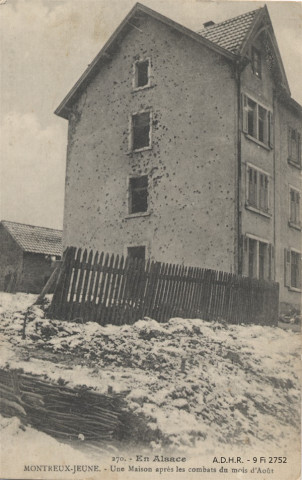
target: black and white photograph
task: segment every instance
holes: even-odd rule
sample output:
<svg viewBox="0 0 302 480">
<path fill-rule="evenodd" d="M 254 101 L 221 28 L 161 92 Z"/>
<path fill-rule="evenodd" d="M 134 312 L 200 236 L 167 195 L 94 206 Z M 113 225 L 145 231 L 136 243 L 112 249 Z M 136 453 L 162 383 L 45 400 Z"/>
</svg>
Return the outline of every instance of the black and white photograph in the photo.
<svg viewBox="0 0 302 480">
<path fill-rule="evenodd" d="M 1 437 L 0 478 L 4 480 L 200 480 L 299 480 L 301 473 L 301 357 L 302 227 L 301 218 L 302 48 L 302 2 L 281 1 L 135 0 L 0 0 L 1 103 L 0 266 L 0 427 Z"/>
</svg>

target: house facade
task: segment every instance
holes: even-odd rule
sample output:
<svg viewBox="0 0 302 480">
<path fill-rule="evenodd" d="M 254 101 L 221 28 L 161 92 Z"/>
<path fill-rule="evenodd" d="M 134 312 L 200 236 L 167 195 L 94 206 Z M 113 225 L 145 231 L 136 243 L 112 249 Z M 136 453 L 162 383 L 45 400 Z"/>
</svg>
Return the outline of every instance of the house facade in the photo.
<svg viewBox="0 0 302 480">
<path fill-rule="evenodd" d="M 62 254 L 62 231 L 48 228 L 29 225 L 4 220 L 0 222 L 0 291 L 15 292 L 17 291 L 29 293 L 40 293 L 43 287 L 49 278 Z"/>
<path fill-rule="evenodd" d="M 292 98 L 266 6 L 218 24 L 209 21 L 200 32 L 194 32 L 137 3 L 55 112 L 69 121 L 63 246 L 73 245 L 174 263 L 182 263 L 278 281 L 280 285 L 280 297 L 284 307 L 299 307 L 301 286 L 301 243 L 300 205 L 301 155 L 300 151 L 301 107 Z"/>
</svg>

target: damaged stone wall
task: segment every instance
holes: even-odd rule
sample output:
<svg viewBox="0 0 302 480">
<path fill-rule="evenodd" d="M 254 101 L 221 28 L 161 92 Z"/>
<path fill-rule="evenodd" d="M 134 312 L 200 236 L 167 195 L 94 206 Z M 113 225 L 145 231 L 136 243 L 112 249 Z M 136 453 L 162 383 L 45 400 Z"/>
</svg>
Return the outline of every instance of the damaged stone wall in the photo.
<svg viewBox="0 0 302 480">
<path fill-rule="evenodd" d="M 141 17 L 122 40 L 84 91 L 72 111 L 69 124 L 64 229 L 64 247 L 71 245 L 125 254 L 127 245 L 146 245 L 148 256 L 159 261 L 181 263 L 234 272 L 236 165 L 237 138 L 236 133 L 236 88 L 231 66 L 224 58 L 191 39 L 148 17 Z M 152 147 L 142 152 L 129 152 L 129 130 L 131 114 L 147 109 L 152 110 Z M 131 217 L 128 212 L 128 177 L 141 174 L 149 177 L 149 208 L 146 215 Z M 137 59 L 151 58 L 151 76 L 150 87 L 133 91 L 133 64 Z"/>
</svg>

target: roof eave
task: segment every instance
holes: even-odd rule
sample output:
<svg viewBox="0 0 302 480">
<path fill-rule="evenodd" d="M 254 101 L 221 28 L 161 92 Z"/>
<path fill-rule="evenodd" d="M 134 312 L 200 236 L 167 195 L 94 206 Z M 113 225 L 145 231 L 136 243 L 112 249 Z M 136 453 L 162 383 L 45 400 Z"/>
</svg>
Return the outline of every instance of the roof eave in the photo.
<svg viewBox="0 0 302 480">
<path fill-rule="evenodd" d="M 285 104 L 289 107 L 293 109 L 301 118 L 302 114 L 302 105 L 299 103 L 293 98 L 288 94 L 287 90 L 283 89 L 284 90 L 280 89 L 278 93 L 277 91 L 277 96 L 280 101 Z"/>
<path fill-rule="evenodd" d="M 46 256 L 44 255 L 57 256 L 62 256 L 62 253 L 59 253 L 55 251 L 49 251 L 51 250 L 43 251 L 43 252 L 31 249 L 23 249 L 24 253 L 28 253 L 37 255 L 41 255 Z"/>
<path fill-rule="evenodd" d="M 103 58 L 108 58 L 107 50 L 122 32 L 122 31 L 133 15 L 137 12 L 142 12 L 171 27 L 205 46 L 219 54 L 233 61 L 237 59 L 238 55 L 234 54 L 203 37 L 199 34 L 161 14 L 137 2 L 134 7 L 130 11 L 114 32 L 109 39 L 78 80 L 57 108 L 54 113 L 59 116 L 68 119 L 71 105 L 79 90 L 94 72 L 95 68 Z"/>
</svg>

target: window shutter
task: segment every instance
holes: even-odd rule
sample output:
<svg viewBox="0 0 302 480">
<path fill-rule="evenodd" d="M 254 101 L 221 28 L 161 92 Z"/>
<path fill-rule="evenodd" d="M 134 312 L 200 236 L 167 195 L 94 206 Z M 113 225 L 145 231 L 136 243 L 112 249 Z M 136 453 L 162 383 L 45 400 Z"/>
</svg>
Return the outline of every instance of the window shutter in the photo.
<svg viewBox="0 0 302 480">
<path fill-rule="evenodd" d="M 285 248 L 284 251 L 284 282 L 285 286 L 290 287 L 291 285 L 291 265 L 290 250 Z"/>
<path fill-rule="evenodd" d="M 297 133 L 297 160 L 300 166 L 301 166 L 301 137 L 300 133 Z"/>
<path fill-rule="evenodd" d="M 295 193 L 291 188 L 290 193 L 290 222 L 295 222 Z"/>
<path fill-rule="evenodd" d="M 300 255 L 299 271 L 299 287 L 301 290 L 302 286 L 302 255 Z"/>
<path fill-rule="evenodd" d="M 246 95 L 242 94 L 242 131 L 245 133 L 249 132 L 248 131 L 248 103 Z"/>
<path fill-rule="evenodd" d="M 269 111 L 268 114 L 268 129 L 269 133 L 268 137 L 269 145 L 272 149 L 273 148 L 274 140 L 273 123 L 273 116 L 272 112 Z"/>
</svg>

